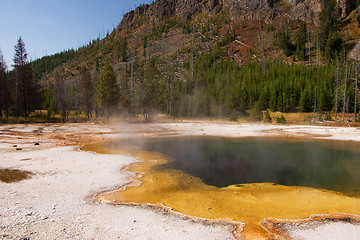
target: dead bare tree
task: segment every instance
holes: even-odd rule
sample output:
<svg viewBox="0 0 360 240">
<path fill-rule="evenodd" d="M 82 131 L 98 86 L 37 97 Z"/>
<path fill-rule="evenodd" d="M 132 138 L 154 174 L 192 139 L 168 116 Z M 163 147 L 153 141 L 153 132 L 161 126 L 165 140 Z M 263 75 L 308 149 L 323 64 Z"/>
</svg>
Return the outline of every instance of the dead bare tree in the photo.
<svg viewBox="0 0 360 240">
<path fill-rule="evenodd" d="M 193 25 L 192 29 L 193 35 L 192 43 L 191 58 L 191 83 L 194 87 L 195 83 L 195 81 L 194 76 L 195 78 L 194 74 L 195 68 L 194 64 L 195 66 L 195 30 Z"/>
<path fill-rule="evenodd" d="M 6 91 L 6 80 L 5 76 L 6 68 L 6 64 L 3 57 L 1 50 L 0 51 L 0 119 L 3 115 L 3 111 L 6 111 L 6 99 L 9 95 L 8 91 Z"/>
<path fill-rule="evenodd" d="M 262 69 L 264 73 L 265 71 L 265 51 L 264 44 L 261 33 L 261 29 L 258 34 L 259 40 L 261 46 L 262 56 Z"/>
<path fill-rule="evenodd" d="M 168 104 L 169 108 L 168 109 L 168 113 L 171 117 L 173 120 L 175 116 L 174 105 L 174 86 L 176 81 L 177 75 L 176 77 L 177 72 L 177 68 L 178 62 L 176 56 L 173 56 L 170 60 L 169 68 L 168 83 L 169 100 Z"/>
<path fill-rule="evenodd" d="M 91 82 L 92 86 L 96 86 L 96 82 L 98 81 L 98 70 L 96 68 L 91 71 Z M 94 94 L 93 98 L 94 103 L 95 117 L 97 120 L 99 113 L 99 109 L 98 105 L 95 100 L 96 95 L 96 91 L 94 89 Z"/>
<path fill-rule="evenodd" d="M 131 100 L 131 114 L 132 116 L 136 115 L 134 113 L 134 63 L 135 59 L 134 54 L 135 56 L 134 49 L 131 54 L 131 84 L 130 88 Z"/>
<path fill-rule="evenodd" d="M 320 65 L 321 62 L 320 61 L 321 52 L 319 40 L 319 37 L 317 37 L 316 49 L 317 51 L 316 50 L 317 54 L 317 65 Z"/>
<path fill-rule="evenodd" d="M 347 86 L 348 70 L 348 65 L 346 61 L 345 74 L 344 86 L 343 99 L 343 105 L 342 120 L 344 123 L 345 117 L 346 101 L 346 96 Z"/>
<path fill-rule="evenodd" d="M 354 105 L 354 121 L 356 121 L 357 117 L 357 101 L 358 95 L 357 97 L 358 89 L 358 59 L 356 56 L 355 65 L 355 76 L 354 80 L 355 88 Z"/>
<path fill-rule="evenodd" d="M 339 61 L 338 56 L 336 59 L 337 63 L 336 61 L 337 66 L 336 79 L 336 85 L 335 100 L 335 121 L 337 118 L 338 103 L 339 87 Z"/>
<path fill-rule="evenodd" d="M 66 88 L 65 83 L 63 78 L 58 75 L 56 75 L 55 78 L 55 83 L 54 88 L 55 92 L 54 97 L 55 98 L 54 101 L 57 107 L 57 108 L 61 113 L 62 117 L 62 121 L 64 122 L 68 119 L 67 112 L 67 99 Z"/>
<path fill-rule="evenodd" d="M 316 113 L 317 103 L 317 90 L 315 85 L 315 92 L 314 101 L 314 105 L 313 109 L 314 113 L 313 118 L 313 122 L 315 122 Z"/>
<path fill-rule="evenodd" d="M 94 85 L 91 79 L 91 75 L 89 70 L 86 68 L 82 68 L 80 74 L 80 103 L 83 110 L 85 112 L 88 119 L 92 116 L 92 114 L 95 90 L 94 89 Z"/>
<path fill-rule="evenodd" d="M 347 121 L 349 121 L 350 120 L 349 113 L 350 100 L 350 96 L 348 94 L 347 98 L 346 107 Z"/>
<path fill-rule="evenodd" d="M 308 58 L 309 66 L 311 66 L 311 47 L 310 42 L 311 34 L 309 26 L 309 23 L 308 25 L 308 29 L 307 34 L 308 32 L 307 36 L 308 44 Z"/>
</svg>

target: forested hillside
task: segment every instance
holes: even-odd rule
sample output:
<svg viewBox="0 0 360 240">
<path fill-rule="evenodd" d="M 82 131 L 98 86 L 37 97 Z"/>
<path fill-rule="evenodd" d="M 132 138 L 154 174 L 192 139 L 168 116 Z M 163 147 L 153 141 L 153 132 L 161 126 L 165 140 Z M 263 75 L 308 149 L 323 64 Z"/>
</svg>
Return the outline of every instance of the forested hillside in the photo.
<svg viewBox="0 0 360 240">
<path fill-rule="evenodd" d="M 71 112 L 83 113 L 89 118 L 100 115 L 109 116 L 115 113 L 125 116 L 143 116 L 147 118 L 156 113 L 164 113 L 174 117 L 225 117 L 233 119 L 244 117 L 262 120 L 264 110 L 284 112 L 353 113 L 358 112 L 358 55 L 360 48 L 360 14 L 357 0 L 258 1 L 254 0 L 241 1 L 219 0 L 158 0 L 149 5 L 142 5 L 125 15 L 120 25 L 104 38 L 91 41 L 87 46 L 44 57 L 30 63 L 24 54 L 12 72 L 7 71 L 5 62 L 0 60 L 0 117 L 17 116 L 27 117 L 36 110 L 46 110 L 48 118 L 60 113 L 64 121 Z M 20 38 L 18 45 L 26 53 L 25 45 Z"/>
</svg>

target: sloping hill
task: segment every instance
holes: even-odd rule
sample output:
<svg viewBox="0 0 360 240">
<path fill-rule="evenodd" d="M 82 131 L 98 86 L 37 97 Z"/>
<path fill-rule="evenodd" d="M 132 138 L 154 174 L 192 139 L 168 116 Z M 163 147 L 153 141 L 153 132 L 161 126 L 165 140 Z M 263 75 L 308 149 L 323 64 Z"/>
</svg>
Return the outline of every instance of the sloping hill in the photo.
<svg viewBox="0 0 360 240">
<path fill-rule="evenodd" d="M 338 53 L 352 53 L 348 55 L 354 58 L 357 54 L 355 47 L 360 38 L 359 25 L 360 17 L 353 0 L 309 0 L 158 0 L 149 5 L 142 5 L 125 15 L 119 25 L 103 39 L 96 39 L 78 50 L 43 58 L 34 62 L 32 67 L 41 79 L 42 87 L 49 89 L 54 87 L 60 79 L 70 86 L 79 84 L 81 69 L 90 69 L 93 81 L 100 72 L 105 61 L 109 61 L 114 68 L 121 91 L 123 109 L 138 109 L 138 112 L 144 112 L 148 103 L 153 108 L 170 113 L 175 107 L 172 103 L 184 98 L 184 94 L 179 94 L 181 82 L 189 81 L 188 86 L 192 86 L 190 102 L 196 102 L 193 98 L 196 94 L 195 85 L 200 85 L 204 75 L 214 63 L 228 61 L 227 65 L 244 66 L 251 62 L 262 65 L 261 69 L 265 70 L 269 63 L 279 62 L 287 64 L 299 63 L 315 66 L 334 61 Z M 313 91 L 308 93 L 306 106 L 301 107 L 297 102 L 300 98 L 299 92 L 294 95 L 294 106 L 285 108 L 276 99 L 272 110 L 286 111 L 311 110 Z M 260 92 L 248 93 L 248 96 L 255 94 L 255 98 L 245 99 L 246 104 L 242 107 L 230 106 L 231 112 L 237 107 L 241 113 L 253 107 L 256 102 L 260 101 Z M 146 97 L 141 97 L 147 93 L 162 100 L 150 104 Z M 222 106 L 216 112 L 229 115 L 228 110 Z M 197 114 L 198 107 L 205 104 L 200 104 L 196 107 L 185 115 L 194 116 L 190 112 Z M 274 89 L 276 95 L 282 95 L 283 89 Z M 334 103 L 322 109 L 327 111 L 333 109 Z M 175 89 L 171 90 L 174 81 L 180 81 Z M 156 85 L 156 96 L 149 90 Z M 268 108 L 270 104 L 263 104 L 261 108 Z M 221 105 L 226 101 L 215 100 Z M 295 91 L 304 91 L 303 87 Z M 75 102 L 75 107 L 81 103 Z M 208 115 L 212 110 L 206 110 Z M 220 96 L 217 92 L 216 99 Z"/>
</svg>

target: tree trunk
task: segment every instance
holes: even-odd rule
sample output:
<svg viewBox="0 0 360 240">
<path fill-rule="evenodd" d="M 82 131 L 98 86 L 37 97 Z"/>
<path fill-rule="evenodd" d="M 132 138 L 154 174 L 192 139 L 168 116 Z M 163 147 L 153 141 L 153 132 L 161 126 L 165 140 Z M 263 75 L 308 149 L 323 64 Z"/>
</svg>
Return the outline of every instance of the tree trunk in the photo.
<svg viewBox="0 0 360 240">
<path fill-rule="evenodd" d="M 343 108 L 342 119 L 343 123 L 345 119 L 346 101 L 346 97 L 347 85 L 348 72 L 347 71 L 348 67 L 347 69 L 347 64 L 346 62 L 345 75 L 344 89 L 343 102 Z"/>
<path fill-rule="evenodd" d="M 109 122 L 110 110 L 110 105 L 108 102 L 107 107 L 107 122 Z"/>
<path fill-rule="evenodd" d="M 311 35 L 310 37 L 311 32 L 310 34 L 310 29 L 308 25 L 308 36 L 307 34 L 308 40 L 308 58 L 309 66 L 311 66 L 311 52 L 310 39 Z"/>
<path fill-rule="evenodd" d="M 339 87 L 339 60 L 337 56 L 337 68 L 336 83 L 336 88 L 335 103 L 335 122 L 337 118 L 338 103 Z"/>
<path fill-rule="evenodd" d="M 357 117 L 357 100 L 358 84 L 358 60 L 356 57 L 355 73 L 355 92 L 354 107 L 354 122 L 356 121 Z"/>
<path fill-rule="evenodd" d="M 316 112 L 317 104 L 317 95 L 316 88 L 315 86 L 315 91 L 314 106 L 314 110 L 313 108 L 314 112 L 313 121 L 315 123 Z"/>
</svg>

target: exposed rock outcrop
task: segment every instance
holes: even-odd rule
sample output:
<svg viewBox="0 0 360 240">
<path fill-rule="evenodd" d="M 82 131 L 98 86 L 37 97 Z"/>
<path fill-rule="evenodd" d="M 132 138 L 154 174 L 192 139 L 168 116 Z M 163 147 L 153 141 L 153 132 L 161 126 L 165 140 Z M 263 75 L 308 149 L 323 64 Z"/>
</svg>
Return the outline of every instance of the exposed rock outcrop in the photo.
<svg viewBox="0 0 360 240">
<path fill-rule="evenodd" d="M 221 10 L 223 0 L 159 0 L 154 3 L 150 5 L 140 5 L 137 9 L 125 14 L 121 23 L 116 30 L 120 31 L 126 29 L 134 25 L 134 20 L 139 19 L 146 17 L 148 21 L 157 23 L 173 16 L 178 16 L 179 18 L 184 20 L 189 19 L 194 15 L 202 12 L 211 14 L 215 14 Z"/>
<path fill-rule="evenodd" d="M 252 20 L 259 20 L 270 21 L 280 15 L 286 15 L 296 19 L 301 19 L 307 21 L 317 18 L 321 10 L 322 2 L 325 0 L 157 0 L 156 2 L 150 5 L 141 5 L 136 9 L 126 14 L 117 29 L 119 31 L 130 28 L 134 25 L 136 21 L 144 18 L 148 21 L 156 23 L 162 21 L 171 17 L 176 16 L 183 20 L 187 20 L 199 13 L 215 14 L 223 9 L 227 9 L 230 13 L 232 20 L 239 20 L 245 19 Z M 346 17 L 353 9 L 351 0 L 337 0 L 340 10 L 342 18 Z"/>
<path fill-rule="evenodd" d="M 317 18 L 321 10 L 323 2 L 326 2 L 323 0 L 285 0 L 286 2 L 292 6 L 290 10 L 290 13 L 292 17 L 296 19 L 298 18 L 303 20 L 310 21 L 312 17 Z M 337 2 L 338 7 L 340 10 L 341 16 L 339 17 L 344 18 L 352 11 L 354 6 L 352 6 L 351 0 L 336 0 Z"/>
</svg>

